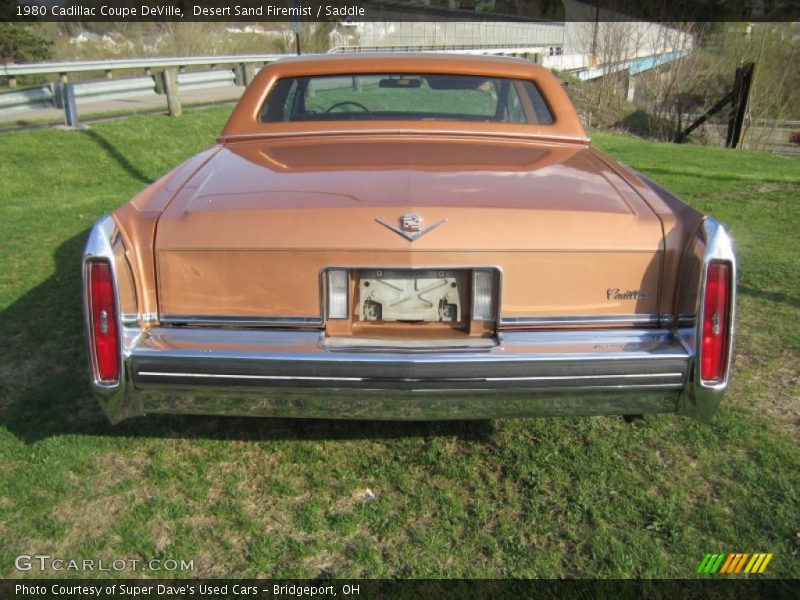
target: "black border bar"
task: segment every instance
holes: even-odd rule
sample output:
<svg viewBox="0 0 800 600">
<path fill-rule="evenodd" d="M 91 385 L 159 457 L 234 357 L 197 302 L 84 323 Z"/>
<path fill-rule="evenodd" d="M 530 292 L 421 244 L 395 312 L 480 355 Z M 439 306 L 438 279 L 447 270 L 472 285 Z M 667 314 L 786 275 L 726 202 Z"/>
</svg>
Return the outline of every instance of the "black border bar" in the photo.
<svg viewBox="0 0 800 600">
<path fill-rule="evenodd" d="M 461 0 L 276 0 L 4 0 L 0 4 L 0 21 L 45 22 L 99 22 L 128 21 L 157 22 L 224 21 L 228 22 L 399 21 L 509 21 L 522 22 L 557 21 L 622 21 L 637 19 L 655 22 L 756 22 L 760 21 L 791 22 L 800 19 L 800 0 L 587 0 L 581 4 L 556 0 L 529 0 L 525 2 L 497 2 L 493 4 Z"/>
<path fill-rule="evenodd" d="M 443 580 L 318 579 L 312 580 L 221 579 L 217 580 L 115 579 L 78 579 L 0 580 L 0 598 L 11 600 L 38 600 L 54 598 L 65 600 L 96 598 L 127 600 L 200 600 L 228 598 L 258 600 L 311 598 L 317 600 L 330 598 L 368 600 L 390 598 L 408 599 L 427 598 L 442 600 L 453 598 L 485 599 L 558 598 L 661 599 L 683 599 L 705 598 L 725 600 L 770 598 L 777 600 L 797 598 L 800 591 L 800 580 L 708 576 L 703 578 L 680 580 L 577 580 L 563 579 L 527 580 L 467 580 L 463 579 Z"/>
</svg>

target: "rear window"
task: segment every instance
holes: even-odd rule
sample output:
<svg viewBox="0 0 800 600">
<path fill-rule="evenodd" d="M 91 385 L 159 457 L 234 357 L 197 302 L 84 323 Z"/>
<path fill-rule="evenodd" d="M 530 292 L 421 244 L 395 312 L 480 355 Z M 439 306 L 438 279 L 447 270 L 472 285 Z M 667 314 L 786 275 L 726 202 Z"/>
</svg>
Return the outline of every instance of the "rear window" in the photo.
<svg viewBox="0 0 800 600">
<path fill-rule="evenodd" d="M 550 125 L 554 122 L 553 116 L 539 90 L 532 81 L 515 79 L 441 74 L 362 74 L 281 78 L 273 87 L 260 112 L 260 121 L 267 123 L 282 122 L 380 120 L 448 120 Z"/>
</svg>

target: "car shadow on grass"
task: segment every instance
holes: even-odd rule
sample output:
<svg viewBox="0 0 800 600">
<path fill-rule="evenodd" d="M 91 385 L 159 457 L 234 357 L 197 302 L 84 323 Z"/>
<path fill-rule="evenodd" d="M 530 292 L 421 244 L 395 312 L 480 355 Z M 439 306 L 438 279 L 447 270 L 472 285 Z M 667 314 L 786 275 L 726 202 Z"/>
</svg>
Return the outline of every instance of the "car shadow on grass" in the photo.
<svg viewBox="0 0 800 600">
<path fill-rule="evenodd" d="M 167 415 L 154 415 L 129 420 L 115 426 L 109 424 L 90 389 L 81 308 L 81 286 L 80 259 L 88 234 L 88 229 L 60 244 L 54 255 L 55 273 L 0 313 L 0 425 L 28 444 L 53 436 L 77 435 L 236 440 L 310 440 L 369 439 L 440 436 L 485 440 L 495 434 L 493 421 L 398 422 L 307 419 L 252 418 Z"/>
<path fill-rule="evenodd" d="M 737 289 L 738 292 L 744 295 L 748 295 L 760 300 L 766 300 L 770 302 L 784 304 L 796 308 L 800 308 L 800 298 L 794 297 L 781 292 L 774 292 L 762 290 L 745 285 L 738 284 Z"/>
<path fill-rule="evenodd" d="M 111 158 L 134 179 L 145 185 L 151 184 L 154 180 L 149 177 L 130 161 L 127 156 L 118 150 L 118 148 L 94 129 L 82 129 L 80 134 L 92 140 Z"/>
</svg>

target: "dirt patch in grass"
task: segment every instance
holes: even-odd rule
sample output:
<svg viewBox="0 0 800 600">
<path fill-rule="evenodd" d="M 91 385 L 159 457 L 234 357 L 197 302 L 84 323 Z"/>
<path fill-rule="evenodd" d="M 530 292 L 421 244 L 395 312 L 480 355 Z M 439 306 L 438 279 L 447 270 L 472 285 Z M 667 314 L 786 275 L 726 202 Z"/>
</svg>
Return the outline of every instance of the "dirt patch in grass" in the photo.
<svg viewBox="0 0 800 600">
<path fill-rule="evenodd" d="M 377 496 L 370 488 L 360 489 L 355 490 L 345 497 L 340 499 L 334 503 L 331 509 L 332 514 L 346 514 L 351 513 L 357 508 L 375 500 Z"/>
<path fill-rule="evenodd" d="M 341 556 L 337 554 L 333 554 L 329 552 L 322 552 L 306 559 L 303 564 L 309 571 L 313 573 L 313 577 L 317 578 L 329 576 L 334 570 L 341 567 Z"/>
<path fill-rule="evenodd" d="M 749 186 L 748 185 L 748 189 L 753 192 L 761 194 L 768 194 L 782 189 L 786 186 L 773 183 L 760 183 Z"/>
<path fill-rule="evenodd" d="M 144 452 L 125 454 L 117 452 L 110 452 L 99 456 L 94 460 L 93 471 L 101 487 L 93 489 L 102 491 L 130 479 L 134 479 L 141 483 L 142 479 L 142 465 L 146 464 L 147 458 Z"/>
<path fill-rule="evenodd" d="M 189 557 L 194 560 L 195 570 L 192 575 L 201 578 L 222 578 L 230 575 L 231 565 L 227 560 L 221 560 L 220 553 L 226 542 L 242 547 L 242 540 L 230 535 L 230 530 L 226 528 L 224 520 L 200 514 L 188 519 L 185 523 L 193 532 L 199 532 L 203 538 L 205 542 L 201 551 Z"/>
<path fill-rule="evenodd" d="M 123 495 L 104 496 L 87 502 L 77 495 L 70 500 L 56 507 L 53 512 L 53 516 L 65 523 L 69 523 L 70 527 L 59 546 L 68 550 L 73 550 L 91 540 L 101 539 L 107 541 L 109 531 L 129 506 L 131 500 Z"/>
<path fill-rule="evenodd" d="M 105 537 L 126 510 L 141 497 L 152 495 L 153 490 L 146 490 L 144 485 L 140 467 L 143 463 L 144 454 L 124 454 L 114 452 L 97 456 L 92 465 L 92 473 L 89 477 L 71 476 L 70 483 L 78 492 L 71 495 L 67 501 L 56 506 L 53 511 L 53 516 L 71 526 L 61 544 L 64 548 L 72 549 L 90 540 Z M 134 489 L 130 494 L 114 489 L 123 486 L 128 481 L 137 481 Z"/>
</svg>

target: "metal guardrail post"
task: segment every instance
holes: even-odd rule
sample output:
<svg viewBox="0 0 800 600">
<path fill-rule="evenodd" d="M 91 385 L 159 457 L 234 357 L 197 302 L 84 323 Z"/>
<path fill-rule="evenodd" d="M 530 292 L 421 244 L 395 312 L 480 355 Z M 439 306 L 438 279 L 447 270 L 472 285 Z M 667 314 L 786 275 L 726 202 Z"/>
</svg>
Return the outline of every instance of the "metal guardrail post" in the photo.
<svg viewBox="0 0 800 600">
<path fill-rule="evenodd" d="M 162 95 L 166 94 L 165 85 L 165 72 L 160 72 L 150 76 L 152 76 L 155 84 L 155 90 L 157 94 Z"/>
<path fill-rule="evenodd" d="M 174 67 L 166 67 L 162 74 L 164 87 L 167 97 L 168 111 L 170 116 L 179 117 L 182 113 L 182 109 L 178 90 L 177 69 Z"/>
<path fill-rule="evenodd" d="M 69 83 L 62 86 L 64 113 L 65 111 L 65 122 L 66 126 L 74 128 L 79 127 L 79 123 L 75 95 L 75 84 L 69 84 Z"/>
<path fill-rule="evenodd" d="M 235 66 L 234 71 L 235 76 L 234 83 L 237 86 L 247 87 L 253 79 L 254 75 L 254 68 L 252 64 L 246 63 L 240 63 Z"/>
<path fill-rule="evenodd" d="M 252 82 L 255 76 L 255 69 L 254 64 L 250 63 L 245 63 L 243 66 L 244 81 L 244 85 L 247 86 Z"/>
</svg>

